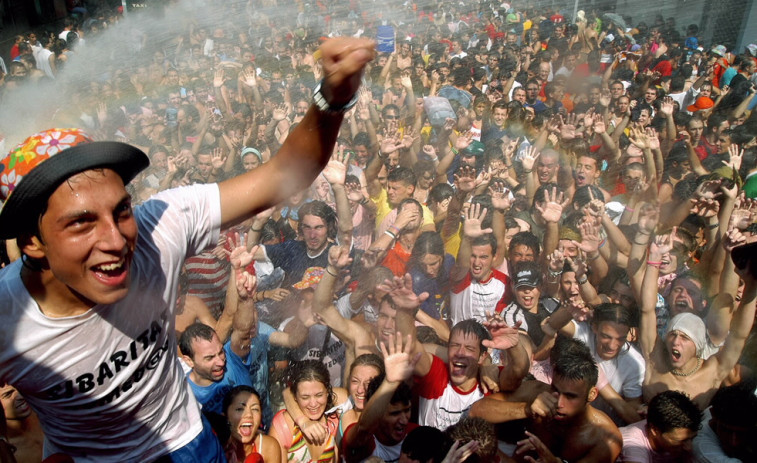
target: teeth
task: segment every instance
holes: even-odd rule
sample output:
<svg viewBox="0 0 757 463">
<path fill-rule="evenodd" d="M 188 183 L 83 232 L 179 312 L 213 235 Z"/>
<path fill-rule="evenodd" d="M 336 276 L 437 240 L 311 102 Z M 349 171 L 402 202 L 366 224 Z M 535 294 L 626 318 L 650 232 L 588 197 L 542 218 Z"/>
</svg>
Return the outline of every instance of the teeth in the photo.
<svg viewBox="0 0 757 463">
<path fill-rule="evenodd" d="M 108 264 L 103 264 L 96 267 L 105 271 L 110 271 L 115 270 L 122 267 L 123 265 L 123 261 L 119 261 L 119 262 Z"/>
<path fill-rule="evenodd" d="M 252 427 L 252 424 L 242 424 L 241 427 Z"/>
</svg>

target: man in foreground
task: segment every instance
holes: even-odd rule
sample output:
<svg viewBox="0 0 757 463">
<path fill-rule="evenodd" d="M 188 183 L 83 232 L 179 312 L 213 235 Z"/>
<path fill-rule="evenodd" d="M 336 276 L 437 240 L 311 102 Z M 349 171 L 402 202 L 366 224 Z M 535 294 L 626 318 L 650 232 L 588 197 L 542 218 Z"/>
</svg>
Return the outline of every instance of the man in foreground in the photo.
<svg viewBox="0 0 757 463">
<path fill-rule="evenodd" d="M 372 40 L 335 39 L 321 47 L 325 79 L 316 92 L 315 103 L 270 163 L 222 183 L 166 191 L 133 210 L 125 185 L 149 163 L 144 153 L 128 145 L 112 142 L 94 142 L 79 130 L 52 130 L 31 137 L 3 160 L 4 176 L 14 184 L 1 186 L 5 203 L 0 215 L 0 234 L 3 239 L 17 238 L 24 257 L 0 272 L 0 296 L 5 302 L 0 339 L 0 383 L 16 386 L 38 414 L 46 437 L 45 456 L 61 450 L 82 462 L 139 462 L 165 457 L 169 461 L 224 462 L 221 446 L 201 419 L 195 398 L 190 394 L 175 356 L 174 307 L 181 264 L 186 256 L 195 254 L 217 240 L 219 231 L 273 205 L 310 184 L 329 159 L 343 115 L 358 88 L 363 67 L 373 56 Z"/>
</svg>

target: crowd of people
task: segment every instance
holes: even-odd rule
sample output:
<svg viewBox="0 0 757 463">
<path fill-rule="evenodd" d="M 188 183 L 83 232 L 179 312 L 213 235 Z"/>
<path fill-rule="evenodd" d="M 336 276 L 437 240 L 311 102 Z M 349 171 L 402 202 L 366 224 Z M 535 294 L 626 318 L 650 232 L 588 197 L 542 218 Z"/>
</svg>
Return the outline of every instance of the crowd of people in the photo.
<svg viewBox="0 0 757 463">
<path fill-rule="evenodd" d="M 5 426 L 0 429 L 0 462 L 76 461 L 384 462 L 669 462 L 732 462 L 757 460 L 757 336 L 753 330 L 757 296 L 757 261 L 752 262 L 757 215 L 757 44 L 738 51 L 700 40 L 696 24 L 683 28 L 672 18 L 641 22 L 600 10 L 569 14 L 557 4 L 535 8 L 527 2 L 383 2 L 380 11 L 353 1 L 293 2 L 252 0 L 245 2 L 207 2 L 214 14 L 165 26 L 172 33 L 142 30 L 106 1 L 81 2 L 60 31 L 35 31 L 16 37 L 0 88 L 2 100 L 65 84 L 67 103 L 45 111 L 45 127 L 71 127 L 40 132 L 9 151 L 0 174 L 0 237 L 7 239 L 0 289 L 14 304 L 3 312 L 0 377 Z M 67 80 L 115 32 L 126 47 L 110 54 L 98 73 Z M 75 156 L 99 160 L 71 162 L 64 175 L 40 177 L 36 158 Z M 159 16 L 169 18 L 175 5 L 162 5 Z M 88 239 L 97 252 L 77 252 Z"/>
</svg>

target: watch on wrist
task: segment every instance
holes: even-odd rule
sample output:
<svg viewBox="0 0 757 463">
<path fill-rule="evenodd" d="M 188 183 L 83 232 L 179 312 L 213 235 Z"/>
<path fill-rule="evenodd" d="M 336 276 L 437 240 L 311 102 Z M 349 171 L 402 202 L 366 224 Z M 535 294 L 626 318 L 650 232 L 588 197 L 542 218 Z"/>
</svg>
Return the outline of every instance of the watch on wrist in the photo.
<svg viewBox="0 0 757 463">
<path fill-rule="evenodd" d="M 335 105 L 329 104 L 322 93 L 323 80 L 314 88 L 313 102 L 320 111 L 329 114 L 342 114 L 354 107 L 358 100 L 359 96 L 358 92 L 356 92 L 352 99 L 344 105 Z"/>
</svg>

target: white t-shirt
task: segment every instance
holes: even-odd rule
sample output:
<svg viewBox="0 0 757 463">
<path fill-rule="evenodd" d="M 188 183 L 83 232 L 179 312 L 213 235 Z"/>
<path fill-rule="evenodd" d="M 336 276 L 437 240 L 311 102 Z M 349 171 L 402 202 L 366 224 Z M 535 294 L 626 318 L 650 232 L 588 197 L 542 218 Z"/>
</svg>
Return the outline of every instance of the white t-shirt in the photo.
<svg viewBox="0 0 757 463">
<path fill-rule="evenodd" d="M 63 451 L 78 462 L 145 462 L 181 448 L 197 436 L 202 428 L 198 405 L 187 384 L 176 355 L 175 306 L 179 274 L 185 257 L 197 253 L 218 239 L 220 223 L 220 198 L 217 184 L 188 187 L 162 192 L 136 208 L 134 212 L 139 230 L 139 239 L 130 269 L 131 287 L 126 297 L 113 305 L 98 305 L 81 315 L 62 318 L 49 318 L 42 313 L 19 277 L 22 265 L 20 259 L 0 271 L 0 298 L 3 302 L 0 330 L 0 383 L 10 384 L 20 391 L 38 415 L 46 438 L 44 455 Z"/>
<path fill-rule="evenodd" d="M 607 360 L 602 359 L 598 354 L 594 335 L 588 322 L 572 322 L 575 327 L 574 338 L 582 340 L 588 345 L 598 366 L 604 373 L 609 383 L 615 391 L 627 399 L 639 398 L 642 394 L 642 386 L 645 370 L 645 362 L 642 355 L 632 346 L 627 343 L 615 358 Z M 608 402 L 599 397 L 591 404 L 596 408 L 604 412 L 617 423 L 624 424 L 623 420 Z"/>
</svg>

